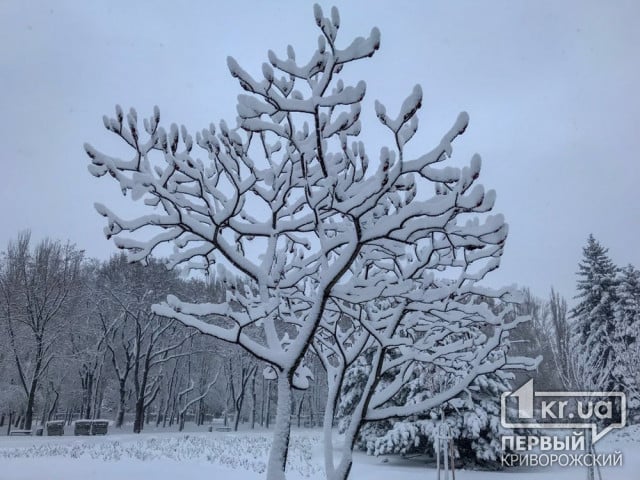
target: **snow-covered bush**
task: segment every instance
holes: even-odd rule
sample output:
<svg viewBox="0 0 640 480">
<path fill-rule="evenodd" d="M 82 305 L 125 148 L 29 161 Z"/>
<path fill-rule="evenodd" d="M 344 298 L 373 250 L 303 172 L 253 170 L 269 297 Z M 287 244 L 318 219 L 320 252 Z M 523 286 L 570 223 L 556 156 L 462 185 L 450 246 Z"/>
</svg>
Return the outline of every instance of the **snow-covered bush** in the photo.
<svg viewBox="0 0 640 480">
<path fill-rule="evenodd" d="M 192 434 L 168 437 L 152 437 L 140 440 L 129 441 L 111 440 L 107 438 L 98 443 L 93 443 L 76 440 L 72 442 L 39 443 L 30 447 L 10 448 L 0 448 L 0 459 L 47 457 L 62 457 L 72 459 L 88 458 L 106 461 L 123 461 L 129 459 L 148 461 L 168 459 L 180 462 L 205 461 L 231 469 L 265 473 L 271 440 L 265 435 L 240 435 L 218 436 Z M 319 439 L 312 436 L 292 435 L 287 467 L 287 471 L 297 478 L 306 478 L 311 477 L 322 478 L 322 467 L 311 461 L 311 454 Z"/>
<path fill-rule="evenodd" d="M 413 454 L 418 453 L 435 454 L 436 438 L 446 433 L 453 439 L 457 461 L 466 466 L 473 465 L 496 468 L 500 466 L 501 442 L 501 435 L 508 433 L 500 426 L 500 395 L 508 389 L 509 380 L 512 375 L 504 372 L 497 373 L 478 377 L 465 393 L 445 403 L 439 408 L 402 420 L 391 420 L 365 425 L 361 435 L 360 446 L 370 454 L 379 455 L 395 453 L 400 454 Z"/>
</svg>

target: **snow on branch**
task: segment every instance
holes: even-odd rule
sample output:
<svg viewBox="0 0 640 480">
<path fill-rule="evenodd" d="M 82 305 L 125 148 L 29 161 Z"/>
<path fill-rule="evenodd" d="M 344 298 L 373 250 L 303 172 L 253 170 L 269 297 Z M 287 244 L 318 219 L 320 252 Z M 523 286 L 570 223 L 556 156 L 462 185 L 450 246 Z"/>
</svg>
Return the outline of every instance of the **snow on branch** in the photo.
<svg viewBox="0 0 640 480">
<path fill-rule="evenodd" d="M 494 208 L 495 194 L 478 183 L 481 161 L 476 154 L 464 168 L 447 167 L 454 141 L 466 130 L 470 118 L 463 111 L 435 147 L 409 159 L 405 149 L 416 137 L 422 101 L 422 87 L 415 85 L 394 116 L 378 101 L 373 112 L 389 131 L 389 141 L 373 164 L 360 137 L 366 84 L 363 80 L 347 86 L 341 77 L 342 68 L 373 55 L 380 46 L 380 33 L 375 27 L 367 37 L 359 37 L 340 46 L 340 16 L 334 8 L 327 17 L 316 4 L 313 15 L 320 32 L 316 50 L 308 59 L 300 61 L 291 45 L 283 58 L 270 51 L 257 79 L 230 56 L 226 64 L 243 91 L 238 97 L 236 124 L 221 121 L 192 136 L 184 126 L 161 127 L 158 107 L 141 125 L 133 108 L 126 116 L 118 106 L 114 118 L 104 117 L 105 129 L 123 140 L 130 153 L 124 158 L 111 157 L 86 143 L 90 172 L 97 177 L 112 176 L 124 194 L 143 202 L 149 212 L 127 219 L 103 205 L 95 207 L 107 221 L 106 234 L 134 260 L 142 260 L 164 245 L 172 246 L 169 266 L 198 266 L 209 273 L 227 271 L 236 281 L 225 282 L 226 296 L 218 303 L 192 304 L 171 296 L 154 308 L 154 313 L 175 319 L 207 335 L 238 344 L 276 370 L 283 428 L 287 426 L 286 395 L 296 377 L 312 380 L 302 372 L 303 357 L 313 348 L 328 372 L 331 396 L 327 405 L 335 405 L 347 370 L 360 361 L 371 376 L 357 403 L 352 434 L 357 434 L 361 421 L 401 415 L 434 405 L 464 390 L 479 375 L 509 366 L 532 367 L 525 359 L 510 359 L 506 352 L 507 333 L 520 322 L 509 316 L 510 289 L 494 291 L 476 284 L 499 265 L 509 228 L 501 215 L 485 215 Z M 413 374 L 425 365 L 447 373 L 458 372 L 457 381 L 441 393 L 416 406 L 402 408 L 392 404 Z"/>
</svg>

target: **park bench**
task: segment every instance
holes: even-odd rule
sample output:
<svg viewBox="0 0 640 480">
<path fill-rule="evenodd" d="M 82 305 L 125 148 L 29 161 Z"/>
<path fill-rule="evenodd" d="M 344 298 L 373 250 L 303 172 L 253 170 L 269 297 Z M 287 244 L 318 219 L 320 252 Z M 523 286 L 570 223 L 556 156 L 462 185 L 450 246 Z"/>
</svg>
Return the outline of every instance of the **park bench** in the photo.
<svg viewBox="0 0 640 480">
<path fill-rule="evenodd" d="M 26 435 L 30 435 L 32 434 L 31 430 L 17 429 L 12 429 L 9 434 L 11 436 Z"/>
<path fill-rule="evenodd" d="M 94 435 L 106 435 L 108 432 L 108 428 L 109 422 L 106 420 L 93 420 L 92 423 L 91 430 L 91 434 Z"/>
<path fill-rule="evenodd" d="M 60 436 L 64 435 L 64 430 L 65 420 L 55 420 L 46 422 L 46 428 L 48 436 Z"/>
<path fill-rule="evenodd" d="M 78 436 L 80 435 L 84 436 L 91 435 L 106 435 L 108 431 L 108 420 L 76 420 L 74 423 L 74 435 Z"/>
</svg>

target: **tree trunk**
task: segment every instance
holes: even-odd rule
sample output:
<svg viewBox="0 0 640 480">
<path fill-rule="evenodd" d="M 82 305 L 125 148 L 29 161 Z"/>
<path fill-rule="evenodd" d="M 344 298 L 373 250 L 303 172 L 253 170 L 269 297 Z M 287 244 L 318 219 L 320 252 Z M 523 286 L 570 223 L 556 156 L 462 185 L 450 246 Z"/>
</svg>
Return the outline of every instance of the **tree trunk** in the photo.
<svg viewBox="0 0 640 480">
<path fill-rule="evenodd" d="M 162 422 L 162 426 L 164 429 L 167 425 L 171 404 L 168 396 L 166 405 L 163 414 Z"/>
<path fill-rule="evenodd" d="M 246 386 L 248 379 L 247 374 L 244 368 L 241 371 L 241 375 L 239 388 L 238 397 L 233 399 L 234 408 L 235 410 L 234 431 L 238 431 L 238 427 L 241 417 L 242 410 L 246 393 Z"/>
<path fill-rule="evenodd" d="M 363 423 L 362 421 L 356 421 L 352 420 L 349 425 L 345 434 L 341 458 L 339 464 L 333 471 L 333 475 L 326 477 L 331 480 L 347 480 L 353 464 L 353 451 L 357 437 L 359 433 Z M 327 447 L 325 444 L 325 456 L 326 452 Z"/>
<path fill-rule="evenodd" d="M 326 477 L 328 479 L 333 480 L 335 473 L 333 450 L 333 422 L 339 389 L 338 383 L 329 381 L 328 391 L 323 423 L 324 453 L 324 458 Z"/>
<path fill-rule="evenodd" d="M 141 433 L 143 429 L 144 425 L 144 416 L 145 412 L 144 397 L 142 394 L 136 401 L 135 410 L 135 415 L 133 431 L 135 433 Z"/>
<path fill-rule="evenodd" d="M 266 381 L 263 375 L 262 377 L 261 399 L 260 416 L 260 426 L 263 427 L 265 426 L 265 415 L 266 393 L 265 383 Z"/>
<path fill-rule="evenodd" d="M 236 405 L 236 410 L 233 430 L 236 431 L 238 430 L 241 412 L 243 401 L 243 396 L 241 396 L 239 400 L 239 404 Z"/>
<path fill-rule="evenodd" d="M 180 432 L 184 430 L 185 422 L 185 413 L 180 413 L 179 418 L 179 430 Z"/>
<path fill-rule="evenodd" d="M 297 427 L 299 428 L 301 427 L 301 423 L 302 411 L 303 403 L 306 397 L 305 394 L 302 394 L 301 398 L 300 398 L 297 410 Z"/>
<path fill-rule="evenodd" d="M 358 436 L 363 424 L 371 397 L 373 393 L 375 384 L 380 374 L 384 349 L 378 347 L 371 361 L 372 368 L 364 388 L 362 395 L 350 417 L 348 426 L 344 435 L 344 441 L 341 458 L 338 465 L 335 469 L 332 477 L 326 475 L 333 480 L 346 480 L 351 470 L 353 462 L 353 450 Z M 340 373 L 340 381 L 334 381 L 334 388 L 338 391 L 332 391 L 330 395 L 336 395 L 328 398 L 335 400 L 331 406 L 327 403 L 327 410 L 334 410 L 337 403 L 337 397 L 344 374 L 344 369 Z M 327 448 L 325 444 L 325 455 Z M 325 430 L 325 440 L 327 434 Z"/>
<path fill-rule="evenodd" d="M 117 416 L 115 426 L 117 428 L 121 428 L 123 424 L 125 411 L 126 407 L 126 389 L 124 381 L 120 380 L 119 393 L 119 402 Z"/>
<path fill-rule="evenodd" d="M 269 380 L 267 384 L 268 385 L 267 390 L 267 396 L 266 417 L 266 428 L 269 429 L 270 425 L 270 421 L 271 401 L 271 383 Z"/>
<path fill-rule="evenodd" d="M 47 413 L 48 405 L 45 404 L 42 409 L 40 423 L 40 425 L 44 425 L 46 421 L 46 417 Z"/>
<path fill-rule="evenodd" d="M 256 418 L 257 403 L 256 384 L 256 372 L 254 371 L 252 378 L 251 388 L 252 394 L 252 399 L 251 422 L 251 427 L 252 431 L 255 428 Z"/>
<path fill-rule="evenodd" d="M 84 418 L 91 419 L 93 397 L 93 393 L 94 383 L 93 373 L 89 372 L 86 372 L 82 384 L 84 392 L 83 393 L 83 408 Z"/>
<path fill-rule="evenodd" d="M 158 428 L 162 420 L 162 412 L 164 411 L 165 405 L 165 399 L 163 398 L 158 408 L 156 418 L 155 426 Z"/>
<path fill-rule="evenodd" d="M 24 418 L 24 422 L 23 429 L 30 430 L 32 426 L 34 405 L 35 403 L 35 397 L 37 385 L 37 381 L 34 379 L 31 386 L 29 393 L 26 410 Z"/>
<path fill-rule="evenodd" d="M 104 395 L 104 385 L 100 382 L 99 388 L 96 392 L 95 396 L 94 411 L 94 418 L 102 418 L 102 406 Z"/>
<path fill-rule="evenodd" d="M 315 427 L 316 423 L 315 412 L 313 404 L 312 395 L 307 395 L 309 410 L 309 423 L 310 427 Z"/>
<path fill-rule="evenodd" d="M 277 389 L 277 404 L 274 436 L 270 451 L 267 472 L 267 480 L 285 480 L 285 471 L 288 453 L 291 424 L 292 386 L 292 372 L 278 372 Z"/>
<path fill-rule="evenodd" d="M 206 413 L 206 409 L 204 401 L 204 399 L 201 399 L 198 403 L 198 420 L 197 425 L 200 426 L 204 424 L 205 415 Z"/>
<path fill-rule="evenodd" d="M 55 398 L 49 410 L 47 415 L 47 419 L 48 421 L 52 420 L 52 418 L 57 410 L 58 406 L 59 396 L 59 391 L 55 390 L 54 389 Z"/>
<path fill-rule="evenodd" d="M 350 447 L 345 444 L 343 451 L 342 458 L 337 468 L 336 468 L 334 476 L 332 480 L 347 480 L 349 476 L 353 463 L 353 446 Z M 360 426 L 358 426 L 357 430 L 360 431 Z"/>
</svg>

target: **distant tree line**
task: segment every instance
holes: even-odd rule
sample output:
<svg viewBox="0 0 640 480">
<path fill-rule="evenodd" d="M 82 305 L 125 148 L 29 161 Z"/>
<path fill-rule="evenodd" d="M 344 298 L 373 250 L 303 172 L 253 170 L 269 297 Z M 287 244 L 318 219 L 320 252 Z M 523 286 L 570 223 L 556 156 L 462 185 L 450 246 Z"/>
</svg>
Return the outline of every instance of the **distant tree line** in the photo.
<svg viewBox="0 0 640 480">
<path fill-rule="evenodd" d="M 267 366 L 235 345 L 200 334 L 177 321 L 156 315 L 150 306 L 177 292 L 190 302 L 224 301 L 226 289 L 238 289 L 234 279 L 192 278 L 178 270 L 168 270 L 161 259 L 150 258 L 144 263 L 129 263 L 122 252 L 105 261 L 87 258 L 75 245 L 47 238 L 33 246 L 28 231 L 9 243 L 0 260 L 0 426 L 8 423 L 10 413 L 15 426 L 27 429 L 51 419 L 110 418 L 119 429 L 129 419 L 137 433 L 149 425 L 183 429 L 187 420 L 200 425 L 216 417 L 235 430 L 243 420 L 250 428 L 271 426 L 276 410 L 275 382 Z M 606 248 L 590 235 L 577 271 L 577 301 L 574 308 L 553 288 L 547 300 L 538 298 L 525 288 L 518 313 L 532 318 L 512 333 L 511 348 L 515 354 L 543 358 L 533 375 L 540 390 L 617 390 L 626 392 L 632 420 L 640 411 L 640 273 L 632 264 L 621 268 L 612 263 Z M 472 404 L 457 397 L 435 410 L 400 421 L 371 422 L 363 431 L 358 444 L 372 453 L 409 452 L 433 441 L 443 410 L 461 451 L 467 451 L 477 461 L 491 463 L 496 453 L 499 430 L 491 418 L 497 416 L 500 393 L 514 386 L 525 374 L 496 373 L 479 377 L 470 388 Z M 296 392 L 291 413 L 299 425 L 321 425 L 327 388 L 326 373 L 317 358 L 309 361 L 315 380 L 308 390 Z M 367 377 L 360 378 L 357 362 L 348 370 L 336 418 L 349 417 L 352 397 Z M 418 398 L 447 380 L 425 372 L 408 385 L 409 396 Z"/>
<path fill-rule="evenodd" d="M 195 302 L 224 298 L 227 286 L 214 278 L 190 278 L 186 273 L 167 269 L 162 260 L 151 258 L 144 263 L 128 263 L 124 252 L 104 261 L 88 258 L 75 245 L 48 238 L 34 245 L 27 231 L 12 240 L 0 255 L 0 426 L 7 425 L 10 415 L 16 427 L 27 429 L 52 419 L 109 418 L 120 428 L 127 420 L 133 423 L 133 432 L 141 432 L 146 425 L 183 428 L 187 420 L 199 424 L 217 417 L 236 430 L 241 422 L 247 422 L 250 428 L 257 426 L 269 427 L 275 415 L 275 382 L 263 374 L 266 366 L 236 346 L 202 335 L 176 321 L 154 314 L 150 306 L 165 299 L 169 292 Z M 299 425 L 321 424 L 325 383 L 319 381 L 305 391 L 295 393 L 291 411 Z M 319 379 L 324 378 L 320 366 L 310 358 L 311 373 Z"/>
<path fill-rule="evenodd" d="M 177 321 L 154 314 L 150 306 L 175 293 L 192 302 L 225 301 L 225 290 L 238 288 L 230 278 L 192 278 L 178 270 L 168 270 L 161 259 L 150 258 L 144 263 L 129 263 L 122 252 L 104 261 L 84 257 L 84 252 L 71 244 L 47 238 L 34 246 L 27 231 L 9 243 L 0 260 L 0 426 L 9 422 L 10 413 L 16 426 L 26 429 L 51 419 L 110 418 L 119 429 L 129 419 L 138 433 L 148 425 L 183 429 L 187 420 L 200 425 L 216 417 L 235 430 L 244 420 L 250 428 L 271 426 L 276 411 L 275 382 L 267 366 L 235 345 L 200 334 Z M 525 288 L 518 313 L 532 318 L 512 333 L 511 348 L 515 354 L 543 358 L 533 375 L 540 390 L 617 390 L 626 392 L 632 418 L 640 412 L 640 273 L 633 265 L 618 268 L 600 243 L 590 235 L 577 271 L 577 301 L 574 308 L 553 288 L 547 300 L 538 298 Z M 498 373 L 480 376 L 469 389 L 472 403 L 457 397 L 435 410 L 400 421 L 371 422 L 363 431 L 358 444 L 372 453 L 409 452 L 433 441 L 443 410 L 461 451 L 467 451 L 477 461 L 490 463 L 497 451 L 498 429 L 491 418 L 497 416 L 500 393 L 514 386 L 525 374 Z M 299 425 L 321 425 L 327 386 L 325 371 L 317 359 L 309 359 L 314 381 L 308 390 L 296 392 L 291 412 Z M 356 362 L 347 372 L 336 418 L 349 417 L 353 396 L 365 381 Z M 418 398 L 447 380 L 426 371 L 409 384 L 408 396 Z"/>
</svg>

